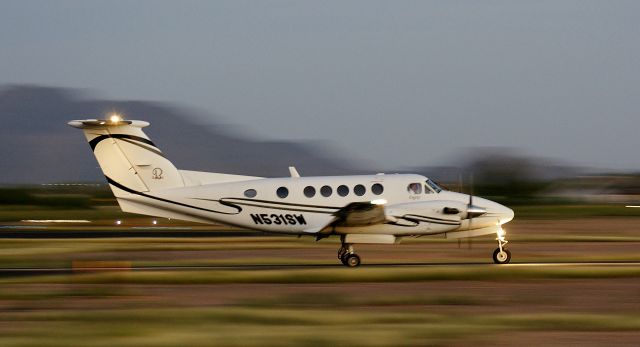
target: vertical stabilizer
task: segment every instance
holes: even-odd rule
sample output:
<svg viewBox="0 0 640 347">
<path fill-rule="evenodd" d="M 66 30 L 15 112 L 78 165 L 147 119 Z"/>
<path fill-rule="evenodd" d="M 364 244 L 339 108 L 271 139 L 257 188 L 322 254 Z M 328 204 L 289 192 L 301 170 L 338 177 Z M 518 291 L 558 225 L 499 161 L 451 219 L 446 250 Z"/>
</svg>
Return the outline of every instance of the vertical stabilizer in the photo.
<svg viewBox="0 0 640 347">
<path fill-rule="evenodd" d="M 115 120 L 75 120 L 67 123 L 76 128 L 82 129 L 93 152 L 116 197 L 121 197 L 128 194 L 132 190 L 138 192 L 147 192 L 169 188 L 183 187 L 184 183 L 182 177 L 176 168 L 162 153 L 142 130 L 150 123 L 142 121 L 113 119 Z"/>
</svg>

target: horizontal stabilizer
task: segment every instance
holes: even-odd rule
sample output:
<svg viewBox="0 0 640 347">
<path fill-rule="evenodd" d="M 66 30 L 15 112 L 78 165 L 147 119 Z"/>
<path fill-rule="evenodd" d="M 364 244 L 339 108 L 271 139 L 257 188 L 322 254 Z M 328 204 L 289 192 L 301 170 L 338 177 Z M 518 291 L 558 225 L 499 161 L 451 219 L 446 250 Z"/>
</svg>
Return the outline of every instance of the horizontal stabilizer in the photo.
<svg viewBox="0 0 640 347">
<path fill-rule="evenodd" d="M 149 122 L 136 120 L 119 120 L 115 121 L 107 120 L 88 119 L 86 120 L 74 120 L 67 123 L 74 128 L 82 129 L 91 128 L 101 128 L 119 126 L 128 125 L 139 128 L 143 128 L 149 126 L 150 124 Z"/>
</svg>

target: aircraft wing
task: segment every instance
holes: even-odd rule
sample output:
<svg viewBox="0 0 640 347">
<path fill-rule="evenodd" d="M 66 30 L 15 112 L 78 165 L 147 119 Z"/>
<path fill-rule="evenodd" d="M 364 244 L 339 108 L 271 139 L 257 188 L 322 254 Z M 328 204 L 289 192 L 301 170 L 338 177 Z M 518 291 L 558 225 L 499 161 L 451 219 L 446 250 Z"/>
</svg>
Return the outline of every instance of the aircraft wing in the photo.
<svg viewBox="0 0 640 347">
<path fill-rule="evenodd" d="M 355 202 L 349 204 L 337 211 L 334 215 L 336 218 L 333 223 L 343 226 L 363 226 L 384 223 L 387 219 L 385 213 L 385 209 L 383 205 L 379 205 L 368 202 Z"/>
<path fill-rule="evenodd" d="M 368 226 L 368 225 L 385 223 L 387 219 L 383 205 L 377 205 L 370 202 L 354 202 L 345 206 L 333 213 L 333 219 L 323 225 L 310 228 L 304 231 L 311 234 L 318 233 L 330 225 L 338 226 L 347 226 L 351 227 L 356 226 Z"/>
<path fill-rule="evenodd" d="M 449 206 L 453 202 L 428 202 L 390 205 L 391 206 L 369 202 L 354 202 L 343 207 L 333 214 L 334 218 L 325 225 L 307 230 L 308 233 L 316 233 L 331 225 L 350 227 L 367 226 L 377 224 L 390 223 L 402 226 L 415 226 L 422 222 L 426 222 L 435 223 L 449 227 L 458 227 L 461 223 L 461 218 L 457 215 L 448 215 L 437 212 L 442 209 L 442 206 Z M 415 214 L 416 204 L 421 204 L 424 210 L 420 215 Z"/>
</svg>

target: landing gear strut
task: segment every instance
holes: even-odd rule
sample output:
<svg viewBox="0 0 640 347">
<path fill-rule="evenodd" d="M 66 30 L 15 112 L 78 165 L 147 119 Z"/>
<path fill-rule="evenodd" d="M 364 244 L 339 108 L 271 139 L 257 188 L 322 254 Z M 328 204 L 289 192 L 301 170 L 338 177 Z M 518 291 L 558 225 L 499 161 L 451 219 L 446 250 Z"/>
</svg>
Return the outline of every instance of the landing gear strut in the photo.
<svg viewBox="0 0 640 347">
<path fill-rule="evenodd" d="M 498 244 L 498 248 L 494 249 L 493 256 L 494 263 L 499 264 L 506 264 L 510 262 L 511 258 L 511 252 L 505 248 L 505 247 L 508 242 L 505 238 L 505 232 L 502 230 L 498 233 L 497 238 Z"/>
<path fill-rule="evenodd" d="M 355 255 L 353 247 L 351 244 L 347 244 L 343 243 L 341 247 L 338 251 L 338 257 L 341 261 L 343 265 L 350 267 L 356 267 L 360 265 L 360 258 L 356 253 Z"/>
</svg>

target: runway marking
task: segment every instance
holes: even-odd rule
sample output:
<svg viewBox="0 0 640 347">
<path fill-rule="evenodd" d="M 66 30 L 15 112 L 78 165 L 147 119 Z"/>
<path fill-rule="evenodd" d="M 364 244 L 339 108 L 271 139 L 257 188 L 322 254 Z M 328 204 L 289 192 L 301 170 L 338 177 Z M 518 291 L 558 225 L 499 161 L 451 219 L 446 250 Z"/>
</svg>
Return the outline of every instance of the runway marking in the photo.
<svg viewBox="0 0 640 347">
<path fill-rule="evenodd" d="M 30 223 L 92 223 L 91 221 L 87 220 L 21 220 L 21 222 Z"/>
<path fill-rule="evenodd" d="M 0 226 L 0 229 L 42 229 L 46 229 L 49 227 L 45 226 L 31 226 L 13 225 L 2 225 L 4 226 Z"/>
<path fill-rule="evenodd" d="M 145 230 L 193 230 L 193 228 L 191 227 L 167 227 L 157 226 L 153 227 L 139 226 L 133 226 L 135 227 L 130 227 L 130 229 Z"/>
</svg>

